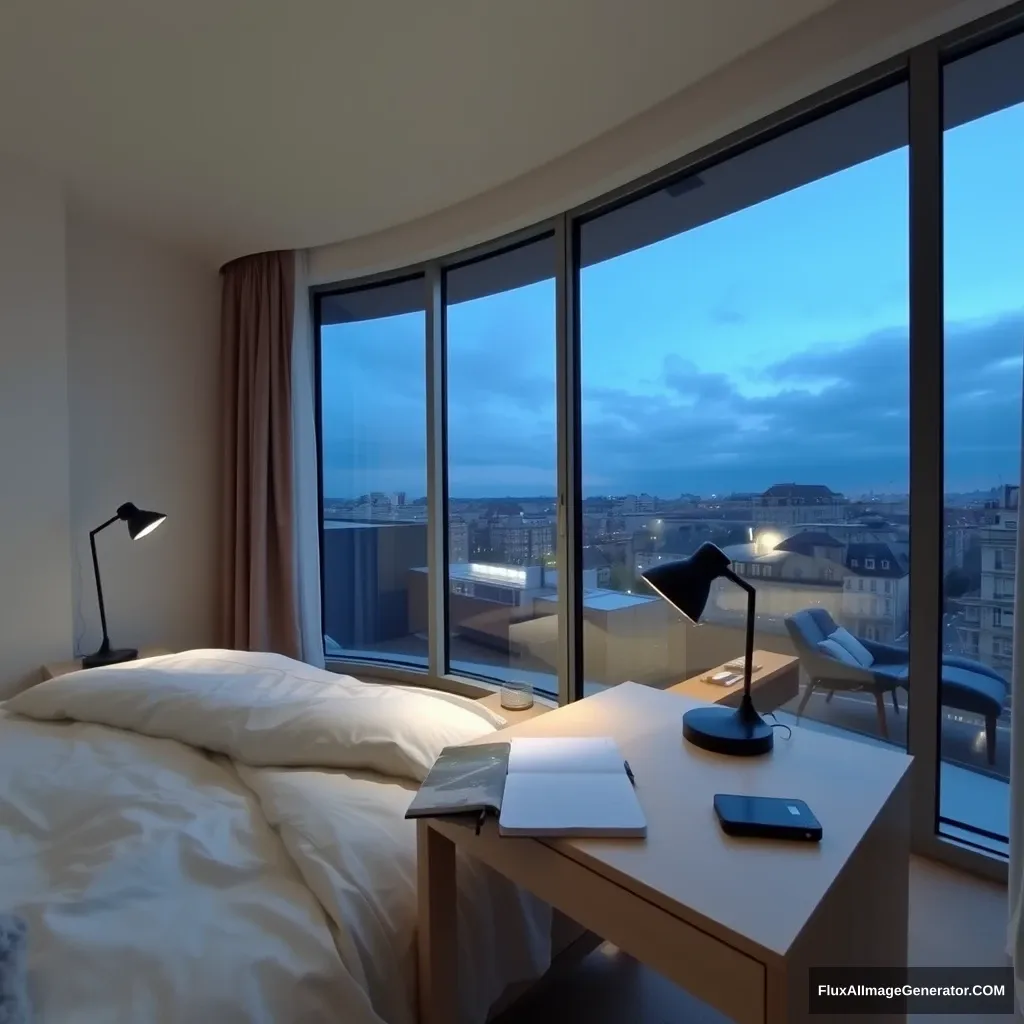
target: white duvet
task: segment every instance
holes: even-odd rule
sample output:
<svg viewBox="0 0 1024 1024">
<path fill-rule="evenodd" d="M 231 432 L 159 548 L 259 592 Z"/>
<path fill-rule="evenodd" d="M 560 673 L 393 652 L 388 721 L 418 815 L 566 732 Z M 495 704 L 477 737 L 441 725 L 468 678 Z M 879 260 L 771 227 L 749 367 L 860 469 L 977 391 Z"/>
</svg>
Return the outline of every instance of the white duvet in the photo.
<svg viewBox="0 0 1024 1024">
<path fill-rule="evenodd" d="M 37 1024 L 145 1024 L 149 1022 L 412 1024 L 416 1018 L 415 825 L 403 817 L 414 790 L 442 747 L 492 732 L 502 721 L 470 700 L 425 690 L 370 684 L 317 670 L 279 656 L 210 650 L 190 652 L 73 674 L 39 684 L 9 700 L 0 711 L 0 909 L 20 913 L 29 924 L 29 986 Z M 538 977 L 550 960 L 550 910 L 474 861 L 459 861 L 460 993 L 464 1021 L 482 1021 L 507 984 Z"/>
</svg>

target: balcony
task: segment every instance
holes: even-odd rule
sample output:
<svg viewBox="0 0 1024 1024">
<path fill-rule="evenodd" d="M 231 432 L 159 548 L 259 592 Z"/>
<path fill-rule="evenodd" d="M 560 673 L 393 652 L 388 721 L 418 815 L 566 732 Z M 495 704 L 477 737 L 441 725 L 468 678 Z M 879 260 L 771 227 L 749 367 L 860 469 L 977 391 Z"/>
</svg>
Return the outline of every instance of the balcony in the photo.
<svg viewBox="0 0 1024 1024">
<path fill-rule="evenodd" d="M 589 587 L 584 593 L 583 666 L 586 693 L 627 680 L 665 687 L 741 655 L 744 639 L 744 613 L 728 602 L 733 595 L 712 595 L 709 621 L 697 627 L 684 623 L 661 599 Z M 528 680 L 539 693 L 556 694 L 560 626 L 552 593 L 533 591 L 516 606 L 450 593 L 448 657 L 453 674 L 495 681 Z M 338 630 L 327 629 L 342 644 L 328 652 L 338 657 L 425 671 L 427 644 L 427 579 L 414 532 L 410 534 L 405 568 L 356 587 L 349 562 L 338 565 L 347 572 L 345 589 L 360 600 L 333 609 Z M 997 723 L 994 764 L 988 763 L 984 719 L 952 708 L 941 708 L 942 816 L 999 836 L 1008 835 L 1009 707 Z M 898 710 L 887 696 L 884 708 L 887 738 L 880 736 L 877 705 L 872 694 L 836 692 L 829 701 L 824 693 L 813 692 L 798 724 L 796 699 L 777 711 L 781 719 L 798 728 L 834 729 L 866 743 L 885 743 L 905 749 L 908 692 L 897 690 Z M 974 638 L 1008 639 L 1013 633 L 1009 625 L 990 630 L 964 621 L 976 606 L 946 616 L 943 626 L 944 651 L 976 658 Z M 757 647 L 796 656 L 785 627 L 785 614 L 797 610 L 779 599 L 758 615 L 755 642 Z M 804 586 L 785 590 L 793 599 L 828 608 L 837 621 L 844 621 L 841 586 Z M 390 550 L 396 551 L 407 533 L 390 526 L 385 534 Z M 367 531 L 338 530 L 330 538 L 367 537 Z M 988 659 L 999 672 L 1009 669 L 990 649 Z M 762 587 L 774 597 L 784 589 Z"/>
<path fill-rule="evenodd" d="M 985 723 L 980 717 L 942 708 L 940 783 L 941 818 L 946 819 L 941 831 L 950 838 L 982 846 L 998 854 L 1007 854 L 1007 842 L 996 838 L 1009 836 L 1010 719 L 1007 712 L 997 724 L 996 764 L 989 767 L 986 755 Z M 902 699 L 899 713 L 887 702 L 886 715 L 889 737 L 888 743 L 877 737 L 877 713 L 874 699 L 865 694 L 837 694 L 827 703 L 825 695 L 816 692 L 811 697 L 800 721 L 800 727 L 833 731 L 872 745 L 906 748 L 907 710 Z M 796 700 L 778 711 L 778 719 L 796 728 Z"/>
</svg>

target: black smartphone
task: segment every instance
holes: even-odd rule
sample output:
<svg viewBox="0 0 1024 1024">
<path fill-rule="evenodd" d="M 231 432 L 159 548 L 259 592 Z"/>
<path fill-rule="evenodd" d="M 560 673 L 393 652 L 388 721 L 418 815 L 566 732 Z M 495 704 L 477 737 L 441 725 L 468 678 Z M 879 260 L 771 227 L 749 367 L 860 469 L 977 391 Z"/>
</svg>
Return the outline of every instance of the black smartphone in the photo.
<svg viewBox="0 0 1024 1024">
<path fill-rule="evenodd" d="M 715 794 L 714 799 L 714 809 L 724 832 L 730 836 L 745 837 L 772 838 L 812 842 L 819 842 L 822 837 L 822 827 L 806 803 L 799 799 L 749 796 L 732 794 Z"/>
</svg>

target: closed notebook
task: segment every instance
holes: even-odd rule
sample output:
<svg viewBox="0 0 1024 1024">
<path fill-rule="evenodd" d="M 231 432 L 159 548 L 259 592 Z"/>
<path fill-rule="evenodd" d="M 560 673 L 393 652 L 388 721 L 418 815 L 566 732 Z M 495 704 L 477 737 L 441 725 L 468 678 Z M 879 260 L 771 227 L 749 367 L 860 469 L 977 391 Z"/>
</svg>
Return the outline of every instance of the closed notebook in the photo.
<svg viewBox="0 0 1024 1024">
<path fill-rule="evenodd" d="M 446 816 L 456 814 L 498 814 L 501 808 L 510 754 L 510 744 L 506 742 L 444 747 L 406 812 L 406 818 Z"/>
<path fill-rule="evenodd" d="M 645 837 L 648 826 L 618 745 L 610 738 L 553 738 L 518 738 L 511 741 L 508 770 L 499 818 L 499 833 L 506 836 Z"/>
</svg>

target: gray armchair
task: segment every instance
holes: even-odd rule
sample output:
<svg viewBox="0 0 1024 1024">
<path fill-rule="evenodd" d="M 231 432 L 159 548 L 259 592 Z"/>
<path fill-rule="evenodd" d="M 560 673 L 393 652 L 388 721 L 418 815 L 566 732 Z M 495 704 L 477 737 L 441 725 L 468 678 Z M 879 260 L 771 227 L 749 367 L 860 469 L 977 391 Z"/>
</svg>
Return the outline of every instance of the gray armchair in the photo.
<svg viewBox="0 0 1024 1024">
<path fill-rule="evenodd" d="M 890 693 L 895 711 L 900 713 L 896 690 L 899 686 L 909 691 L 909 653 L 906 649 L 857 637 L 873 658 L 869 666 L 851 665 L 832 656 L 818 644 L 829 637 L 839 628 L 826 610 L 811 607 L 786 618 L 786 626 L 809 680 L 797 711 L 800 716 L 815 689 L 827 690 L 827 701 L 837 691 L 859 690 L 873 693 L 876 702 L 879 733 L 884 738 L 888 738 L 883 695 Z M 996 723 L 1003 712 L 1009 684 L 999 673 L 980 662 L 957 656 L 947 655 L 942 658 L 941 702 L 943 706 L 976 713 L 984 718 L 986 725 L 987 757 L 990 764 L 995 763 Z"/>
<path fill-rule="evenodd" d="M 860 640 L 875 659 L 869 668 L 840 661 L 821 648 L 819 644 L 833 635 L 838 627 L 828 612 L 820 608 L 809 608 L 786 617 L 785 624 L 809 681 L 797 710 L 798 717 L 802 714 L 813 692 L 818 689 L 827 691 L 827 701 L 838 691 L 861 691 L 871 693 L 875 698 L 879 734 L 887 740 L 888 730 L 885 716 L 884 697 L 888 693 L 898 714 L 899 706 L 895 691 L 897 687 L 907 685 L 908 667 L 906 663 L 906 653 L 887 645 Z"/>
</svg>

